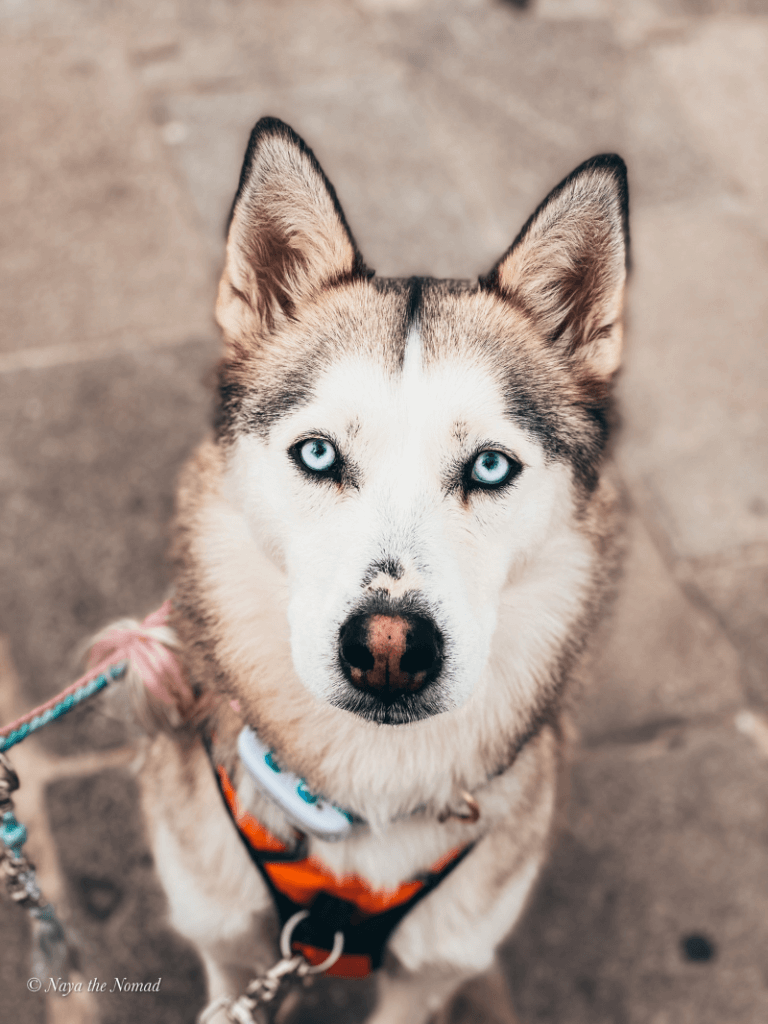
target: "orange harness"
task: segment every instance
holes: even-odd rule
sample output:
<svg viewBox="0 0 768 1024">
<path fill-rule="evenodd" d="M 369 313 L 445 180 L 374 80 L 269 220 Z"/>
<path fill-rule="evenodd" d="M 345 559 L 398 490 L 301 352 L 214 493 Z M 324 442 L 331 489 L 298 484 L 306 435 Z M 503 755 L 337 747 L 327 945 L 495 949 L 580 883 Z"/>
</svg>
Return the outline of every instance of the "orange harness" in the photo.
<svg viewBox="0 0 768 1024">
<path fill-rule="evenodd" d="M 380 965 L 389 936 L 400 921 L 416 903 L 434 889 L 471 849 L 471 845 L 450 851 L 423 875 L 392 890 L 373 890 L 366 881 L 358 876 L 336 877 L 317 858 L 305 856 L 306 840 L 303 836 L 296 850 L 290 851 L 283 842 L 269 832 L 255 817 L 243 809 L 224 766 L 216 765 L 216 773 L 223 799 L 249 854 L 262 875 L 272 894 L 282 925 L 299 910 L 310 909 L 310 915 L 297 926 L 291 947 L 315 966 L 328 956 L 336 930 L 345 933 L 344 953 L 327 974 L 339 977 L 364 977 Z"/>
</svg>

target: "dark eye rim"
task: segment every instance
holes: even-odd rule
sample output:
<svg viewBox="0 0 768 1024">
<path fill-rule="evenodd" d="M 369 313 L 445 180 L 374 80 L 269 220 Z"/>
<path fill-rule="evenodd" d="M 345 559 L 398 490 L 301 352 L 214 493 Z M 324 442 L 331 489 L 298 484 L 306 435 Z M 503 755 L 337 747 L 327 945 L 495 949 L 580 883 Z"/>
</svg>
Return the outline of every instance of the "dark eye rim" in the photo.
<svg viewBox="0 0 768 1024">
<path fill-rule="evenodd" d="M 496 492 L 503 490 L 512 485 L 522 472 L 524 466 L 520 459 L 499 445 L 490 444 L 479 446 L 465 464 L 462 475 L 462 481 L 465 494 L 473 491 Z M 495 483 L 489 483 L 477 480 L 472 475 L 476 461 L 483 454 L 492 452 L 501 455 L 509 462 L 509 471 L 503 479 Z"/>
<path fill-rule="evenodd" d="M 330 437 L 319 432 L 313 432 L 301 437 L 289 447 L 288 454 L 296 466 L 306 478 L 313 480 L 330 480 L 340 483 L 342 478 L 344 467 L 344 461 L 337 443 Z M 336 454 L 334 462 L 325 470 L 315 470 L 306 465 L 301 456 L 301 450 L 306 442 L 318 440 L 331 445 Z"/>
</svg>

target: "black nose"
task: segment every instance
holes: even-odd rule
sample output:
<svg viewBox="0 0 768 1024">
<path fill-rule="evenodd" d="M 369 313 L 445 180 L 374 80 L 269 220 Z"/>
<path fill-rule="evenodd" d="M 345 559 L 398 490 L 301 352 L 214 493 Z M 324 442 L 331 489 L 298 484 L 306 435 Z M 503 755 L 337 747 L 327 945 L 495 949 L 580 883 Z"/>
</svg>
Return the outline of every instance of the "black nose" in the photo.
<svg viewBox="0 0 768 1024">
<path fill-rule="evenodd" d="M 406 693 L 415 693 L 437 677 L 441 668 L 443 641 L 437 626 L 429 619 L 421 615 L 369 613 L 351 616 L 341 628 L 339 650 L 341 667 L 348 680 L 360 690 L 371 693 L 384 700 L 392 699 Z"/>
</svg>

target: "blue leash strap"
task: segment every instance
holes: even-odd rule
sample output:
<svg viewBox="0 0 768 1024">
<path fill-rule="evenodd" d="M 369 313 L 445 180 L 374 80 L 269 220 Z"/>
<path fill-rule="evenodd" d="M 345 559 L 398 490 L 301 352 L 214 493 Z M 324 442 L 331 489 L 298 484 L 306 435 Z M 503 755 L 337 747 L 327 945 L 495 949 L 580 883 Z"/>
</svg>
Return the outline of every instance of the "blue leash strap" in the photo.
<svg viewBox="0 0 768 1024">
<path fill-rule="evenodd" d="M 85 683 L 79 689 L 63 698 L 61 701 L 4 736 L 0 736 L 0 753 L 4 752 L 50 722 L 58 719 L 78 705 L 83 701 L 98 692 L 125 672 L 127 665 L 127 661 L 122 661 L 106 669 L 104 673 Z"/>
<path fill-rule="evenodd" d="M 27 829 L 15 816 L 11 794 L 20 787 L 18 776 L 4 752 L 50 722 L 59 718 L 88 698 L 101 690 L 125 672 L 128 662 L 123 660 L 67 695 L 44 711 L 0 737 L 0 875 L 4 875 L 8 894 L 12 902 L 27 910 L 32 919 L 33 942 L 32 974 L 40 978 L 58 978 L 64 971 L 68 956 L 68 948 L 65 933 L 52 904 L 46 902 L 37 883 L 35 868 L 23 851 L 27 838 Z"/>
</svg>

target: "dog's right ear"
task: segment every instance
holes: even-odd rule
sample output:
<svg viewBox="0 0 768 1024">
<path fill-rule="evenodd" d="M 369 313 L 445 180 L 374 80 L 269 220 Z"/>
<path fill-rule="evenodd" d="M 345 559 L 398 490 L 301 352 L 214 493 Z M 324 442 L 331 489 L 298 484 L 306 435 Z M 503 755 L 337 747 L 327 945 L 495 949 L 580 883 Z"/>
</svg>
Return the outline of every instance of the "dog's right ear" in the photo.
<svg viewBox="0 0 768 1024">
<path fill-rule="evenodd" d="M 333 189 L 310 149 L 287 125 L 275 118 L 262 118 L 252 130 L 230 219 L 225 269 L 219 287 L 216 316 L 223 331 L 228 354 L 236 357 L 260 343 L 276 326 L 293 316 L 298 306 L 326 285 L 367 273 Z"/>
</svg>

